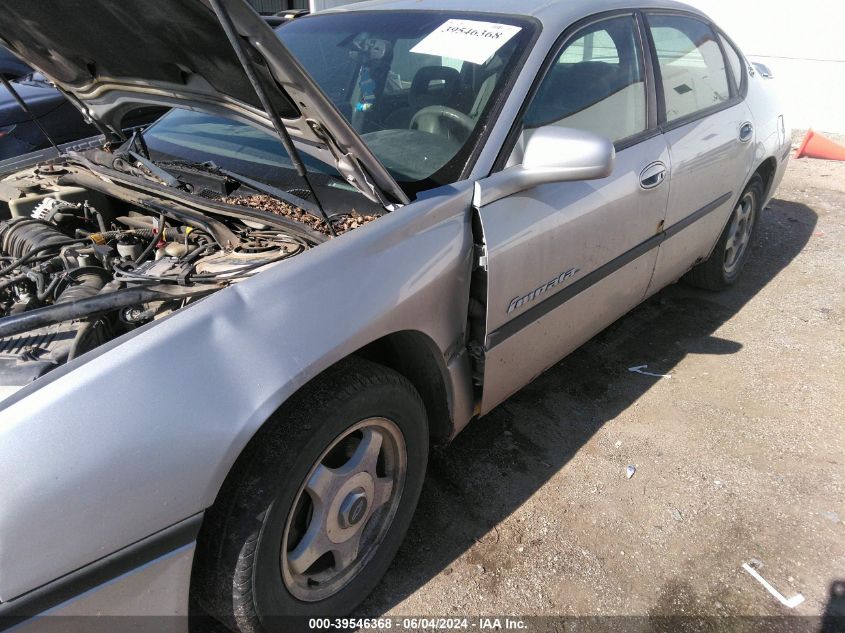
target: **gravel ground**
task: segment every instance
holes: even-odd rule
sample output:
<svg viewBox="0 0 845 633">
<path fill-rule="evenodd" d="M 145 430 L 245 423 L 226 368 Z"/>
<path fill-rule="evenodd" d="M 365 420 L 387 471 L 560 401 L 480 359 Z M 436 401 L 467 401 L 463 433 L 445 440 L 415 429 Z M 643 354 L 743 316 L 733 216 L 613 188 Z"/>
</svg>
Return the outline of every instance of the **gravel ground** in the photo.
<svg viewBox="0 0 845 633">
<path fill-rule="evenodd" d="M 664 290 L 578 350 L 482 420 L 472 423 L 452 445 L 434 453 L 422 499 L 408 538 L 381 586 L 358 615 L 402 615 L 729 616 L 821 615 L 830 607 L 834 582 L 845 580 L 845 487 L 843 415 L 845 408 L 845 290 L 840 276 L 845 269 L 845 164 L 808 159 L 793 161 L 774 201 L 764 214 L 758 244 L 740 283 L 728 292 L 714 295 L 679 284 Z M 780 605 L 741 565 L 750 561 L 787 599 L 800 592 L 807 600 L 791 611 Z M 645 364 L 671 379 L 632 374 L 626 368 Z M 636 466 L 634 477 L 626 478 L 626 466 Z"/>
</svg>

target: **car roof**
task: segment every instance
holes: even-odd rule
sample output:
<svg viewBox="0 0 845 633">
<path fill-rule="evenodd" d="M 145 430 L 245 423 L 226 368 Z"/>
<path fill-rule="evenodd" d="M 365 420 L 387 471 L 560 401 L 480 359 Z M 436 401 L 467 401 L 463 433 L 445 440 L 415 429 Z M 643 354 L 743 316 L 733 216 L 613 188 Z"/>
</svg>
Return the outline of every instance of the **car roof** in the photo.
<svg viewBox="0 0 845 633">
<path fill-rule="evenodd" d="M 706 17 L 701 11 L 684 3 L 671 0 L 517 0 L 435 0 L 370 0 L 341 6 L 329 11 L 333 12 L 381 10 L 399 11 L 403 10 L 414 11 L 461 11 L 466 12 L 530 16 L 536 18 L 547 28 L 562 30 L 574 22 L 595 14 L 618 9 L 669 9 L 682 10 Z"/>
</svg>

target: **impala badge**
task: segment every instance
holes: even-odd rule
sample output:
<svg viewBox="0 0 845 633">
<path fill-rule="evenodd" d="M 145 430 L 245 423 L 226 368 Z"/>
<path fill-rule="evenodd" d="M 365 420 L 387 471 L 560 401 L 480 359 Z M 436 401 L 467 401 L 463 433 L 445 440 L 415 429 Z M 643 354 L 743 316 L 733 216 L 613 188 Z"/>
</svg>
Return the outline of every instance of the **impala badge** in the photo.
<svg viewBox="0 0 845 633">
<path fill-rule="evenodd" d="M 577 268 L 573 268 L 562 273 L 547 283 L 524 296 L 514 298 L 510 303 L 507 310 L 509 314 L 518 309 L 535 300 L 543 294 L 557 287 L 565 280 L 573 278 L 581 270 Z"/>
</svg>

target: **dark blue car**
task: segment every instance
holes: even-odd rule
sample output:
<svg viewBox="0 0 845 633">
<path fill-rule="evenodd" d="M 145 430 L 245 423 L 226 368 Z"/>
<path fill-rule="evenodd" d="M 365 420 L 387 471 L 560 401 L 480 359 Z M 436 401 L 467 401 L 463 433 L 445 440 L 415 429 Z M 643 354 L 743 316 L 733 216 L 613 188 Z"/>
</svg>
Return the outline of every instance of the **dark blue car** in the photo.
<svg viewBox="0 0 845 633">
<path fill-rule="evenodd" d="M 20 97 L 26 102 L 32 113 L 56 143 L 62 143 L 97 134 L 97 129 L 86 123 L 81 114 L 65 97 L 38 73 L 32 73 L 12 82 L 13 87 Z M 50 142 L 28 114 L 5 88 L 0 87 L 0 160 L 31 152 L 49 146 Z"/>
<path fill-rule="evenodd" d="M 0 46 L 0 74 L 10 80 L 19 78 L 33 71 L 23 62 L 6 49 Z"/>
<path fill-rule="evenodd" d="M 60 144 L 96 135 L 100 132 L 95 127 L 85 122 L 81 113 L 48 81 L 39 73 L 34 71 L 4 48 L 0 47 L 0 73 L 9 80 L 18 96 L 27 104 L 30 114 L 24 111 L 12 94 L 0 84 L 0 161 L 50 146 L 50 141 L 32 118 L 33 115 L 55 143 Z M 126 127 L 149 124 L 165 111 L 159 108 L 149 108 L 132 113 L 123 120 Z"/>
</svg>

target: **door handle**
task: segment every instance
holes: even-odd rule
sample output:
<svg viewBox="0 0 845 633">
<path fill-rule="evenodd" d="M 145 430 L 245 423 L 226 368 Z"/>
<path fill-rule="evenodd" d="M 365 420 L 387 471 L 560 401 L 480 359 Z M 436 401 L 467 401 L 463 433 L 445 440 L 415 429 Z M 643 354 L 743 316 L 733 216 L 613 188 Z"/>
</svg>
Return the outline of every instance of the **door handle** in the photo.
<svg viewBox="0 0 845 633">
<path fill-rule="evenodd" d="M 749 142 L 753 136 L 754 130 L 753 123 L 747 122 L 741 126 L 739 134 L 739 140 L 744 143 Z"/>
<path fill-rule="evenodd" d="M 660 161 L 656 161 L 643 169 L 640 175 L 640 187 L 647 190 L 655 188 L 661 184 L 665 179 L 666 175 L 666 165 Z"/>
</svg>

